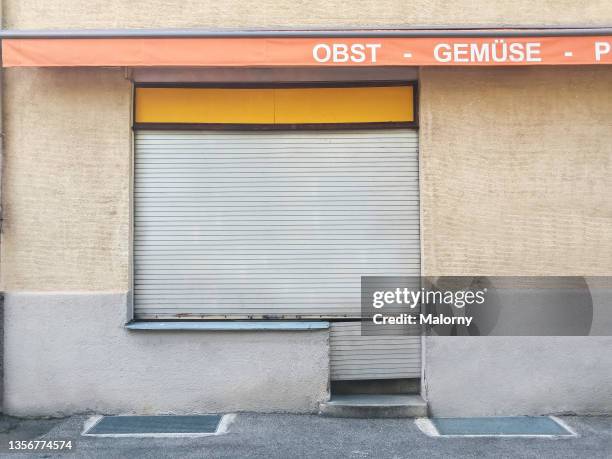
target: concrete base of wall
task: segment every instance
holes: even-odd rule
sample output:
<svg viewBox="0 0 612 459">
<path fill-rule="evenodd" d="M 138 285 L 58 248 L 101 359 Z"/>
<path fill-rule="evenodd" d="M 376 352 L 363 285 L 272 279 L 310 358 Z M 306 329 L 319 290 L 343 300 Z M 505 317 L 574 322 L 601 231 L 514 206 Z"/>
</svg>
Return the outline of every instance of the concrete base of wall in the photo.
<svg viewBox="0 0 612 459">
<path fill-rule="evenodd" d="M 4 293 L 0 293 L 0 412 L 4 412 L 3 405 L 4 383 L 4 361 L 3 357 L 4 347 Z"/>
<path fill-rule="evenodd" d="M 612 414 L 612 337 L 430 337 L 426 338 L 425 379 L 424 386 L 431 413 L 435 416 L 490 416 L 568 414 Z"/>
<path fill-rule="evenodd" d="M 238 331 L 130 331 L 125 328 L 127 296 L 121 293 L 75 294 L 36 293 L 5 294 L 4 413 L 18 416 L 58 416 L 84 412 L 111 414 L 204 413 L 242 411 L 317 412 L 320 403 L 328 399 L 329 363 L 328 330 L 308 331 Z M 568 413 L 583 414 L 612 414 L 612 352 L 612 337 L 427 337 L 424 392 L 432 414 L 438 416 L 535 415 Z"/>
<path fill-rule="evenodd" d="M 127 296 L 120 293 L 72 294 L 5 294 L 5 413 L 17 416 L 58 416 L 89 411 L 106 414 L 129 413 L 149 414 L 166 413 L 204 413 L 242 411 L 259 411 L 316 412 L 320 403 L 328 398 L 329 362 L 328 331 L 270 332 L 185 332 L 129 331 L 125 329 Z"/>
</svg>

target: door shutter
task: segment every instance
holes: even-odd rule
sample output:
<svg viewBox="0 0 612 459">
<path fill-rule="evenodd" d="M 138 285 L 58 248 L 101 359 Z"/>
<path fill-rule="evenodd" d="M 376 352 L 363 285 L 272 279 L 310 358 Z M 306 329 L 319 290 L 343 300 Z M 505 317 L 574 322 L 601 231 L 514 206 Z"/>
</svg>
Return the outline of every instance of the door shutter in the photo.
<svg viewBox="0 0 612 459">
<path fill-rule="evenodd" d="M 366 275 L 420 275 L 417 131 L 411 130 L 382 130 L 311 131 L 137 131 L 135 140 L 134 229 L 134 297 L 135 313 L 138 318 L 288 318 L 360 317 L 360 277 Z"/>
<path fill-rule="evenodd" d="M 401 328 L 397 328 L 397 334 L 390 333 L 385 335 L 371 336 L 361 336 L 361 322 L 333 322 L 330 331 L 330 366 L 331 380 L 393 379 L 412 378 L 421 378 L 421 337 L 418 330 L 414 330 L 415 334 L 411 336 L 401 336 Z"/>
</svg>

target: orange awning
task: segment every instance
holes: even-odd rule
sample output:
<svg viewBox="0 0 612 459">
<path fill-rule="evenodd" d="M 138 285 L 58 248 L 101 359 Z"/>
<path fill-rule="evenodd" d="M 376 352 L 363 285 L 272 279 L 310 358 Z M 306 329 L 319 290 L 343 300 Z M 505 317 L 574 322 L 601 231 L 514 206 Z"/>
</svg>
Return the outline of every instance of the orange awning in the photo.
<svg viewBox="0 0 612 459">
<path fill-rule="evenodd" d="M 417 37 L 411 38 L 383 36 L 362 38 L 338 37 L 189 37 L 45 38 L 3 38 L 2 43 L 2 66 L 10 67 L 126 66 L 130 67 L 167 66 L 226 66 L 237 67 L 260 66 L 264 67 L 277 66 L 465 66 L 570 65 L 612 64 L 612 35 L 596 36 L 506 36 L 472 37 Z"/>
</svg>

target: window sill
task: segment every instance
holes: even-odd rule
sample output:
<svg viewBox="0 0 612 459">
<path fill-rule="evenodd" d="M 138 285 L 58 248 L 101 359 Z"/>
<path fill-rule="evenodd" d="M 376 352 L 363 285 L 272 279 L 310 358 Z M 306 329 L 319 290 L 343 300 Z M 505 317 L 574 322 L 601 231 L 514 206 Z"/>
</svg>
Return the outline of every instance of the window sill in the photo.
<svg viewBox="0 0 612 459">
<path fill-rule="evenodd" d="M 175 331 L 179 330 L 192 331 L 299 331 L 322 330 L 329 328 L 329 322 L 325 321 L 217 321 L 200 321 L 196 322 L 180 321 L 175 322 L 161 321 L 134 321 L 126 324 L 126 328 L 130 330 L 159 331 Z"/>
</svg>

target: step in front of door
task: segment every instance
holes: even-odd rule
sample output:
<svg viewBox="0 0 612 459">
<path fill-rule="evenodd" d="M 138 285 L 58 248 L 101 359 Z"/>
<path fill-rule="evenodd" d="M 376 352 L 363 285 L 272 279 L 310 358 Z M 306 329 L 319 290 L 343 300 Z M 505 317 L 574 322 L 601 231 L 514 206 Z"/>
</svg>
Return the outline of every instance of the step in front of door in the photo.
<svg viewBox="0 0 612 459">
<path fill-rule="evenodd" d="M 427 404 L 420 395 L 374 395 L 364 394 L 362 395 L 333 395 L 329 401 L 320 404 L 320 414 L 324 416 L 333 417 L 360 418 L 402 418 L 427 417 L 428 408 Z"/>
</svg>

